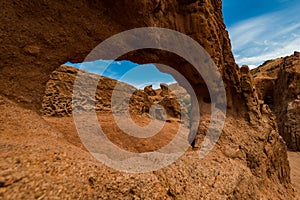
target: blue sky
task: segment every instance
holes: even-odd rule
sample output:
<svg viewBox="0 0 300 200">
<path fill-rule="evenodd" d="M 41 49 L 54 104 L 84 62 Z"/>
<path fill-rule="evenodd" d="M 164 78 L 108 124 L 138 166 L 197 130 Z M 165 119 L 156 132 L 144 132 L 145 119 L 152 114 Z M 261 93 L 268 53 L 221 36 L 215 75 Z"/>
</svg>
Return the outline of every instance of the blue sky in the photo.
<svg viewBox="0 0 300 200">
<path fill-rule="evenodd" d="M 248 65 L 252 68 L 261 64 L 267 60 L 285 56 L 293 54 L 294 51 L 300 51 L 300 4 L 299 0 L 223 0 L 223 12 L 224 18 L 230 37 L 236 61 L 240 66 L 244 64 Z"/>
<path fill-rule="evenodd" d="M 135 63 L 128 61 L 122 61 L 102 60 L 98 60 L 93 62 L 77 63 L 73 63 L 67 62 L 66 65 L 76 67 L 88 71 L 92 73 L 98 74 L 109 77 L 113 79 L 128 83 L 134 86 L 139 89 L 141 89 L 148 85 L 153 85 L 153 88 L 159 88 L 160 83 L 165 83 L 170 84 L 176 82 L 174 78 L 170 75 L 165 73 L 160 72 L 155 66 L 151 64 L 139 65 Z"/>
<path fill-rule="evenodd" d="M 229 33 L 236 62 L 241 66 L 245 64 L 252 68 L 261 64 L 267 60 L 290 55 L 295 51 L 300 51 L 300 4 L 299 0 L 223 0 L 223 13 L 226 26 Z M 119 61 L 113 62 L 107 69 L 107 63 L 112 62 L 108 60 L 98 60 L 98 61 L 81 64 L 66 63 L 66 64 L 80 68 L 90 72 L 102 75 L 128 83 L 140 89 L 147 85 L 152 84 L 154 88 L 158 88 L 160 83 L 165 83 L 170 84 L 176 82 L 171 75 L 159 72 L 154 65 L 138 65 L 129 61 Z"/>
</svg>

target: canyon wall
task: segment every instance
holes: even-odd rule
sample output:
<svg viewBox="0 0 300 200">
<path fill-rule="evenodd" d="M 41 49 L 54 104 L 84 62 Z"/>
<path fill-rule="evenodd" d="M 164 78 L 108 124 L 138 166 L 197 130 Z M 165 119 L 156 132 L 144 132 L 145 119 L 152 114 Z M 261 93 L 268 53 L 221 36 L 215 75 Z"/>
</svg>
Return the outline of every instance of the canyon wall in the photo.
<svg viewBox="0 0 300 200">
<path fill-rule="evenodd" d="M 289 149 L 300 151 L 300 125 L 299 121 L 300 117 L 300 53 L 296 51 L 293 55 L 268 61 L 262 65 L 252 71 L 252 73 L 255 78 L 255 84 L 260 99 L 264 101 L 272 110 L 276 116 L 276 120 L 279 128 L 279 132 L 286 142 Z"/>
</svg>

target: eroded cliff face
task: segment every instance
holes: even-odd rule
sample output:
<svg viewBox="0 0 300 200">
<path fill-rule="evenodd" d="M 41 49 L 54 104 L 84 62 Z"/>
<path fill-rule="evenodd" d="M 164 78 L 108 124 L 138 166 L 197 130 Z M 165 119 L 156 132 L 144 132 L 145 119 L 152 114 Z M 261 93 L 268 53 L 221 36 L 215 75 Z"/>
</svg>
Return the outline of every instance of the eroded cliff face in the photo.
<svg viewBox="0 0 300 200">
<path fill-rule="evenodd" d="M 300 117 L 300 53 L 296 51 L 293 55 L 283 58 L 267 61 L 266 63 L 255 69 L 252 72 L 255 78 L 255 85 L 257 89 L 259 97 L 262 100 L 270 107 L 276 116 L 276 120 L 278 124 L 280 134 L 281 134 L 287 144 L 288 148 L 299 151 L 300 149 L 300 125 L 299 121 Z"/>
<path fill-rule="evenodd" d="M 108 0 L 98 1 L 83 0 L 51 1 L 47 0 L 34 2 L 28 0 L 2 1 L 0 6 L 5 10 L 0 13 L 1 33 L 1 59 L 0 78 L 1 110 L 7 115 L 1 115 L 0 120 L 3 124 L 0 129 L 1 145 L 5 150 L 1 157 L 1 168 L 6 170 L 1 176 L 2 196 L 14 198 L 38 198 L 42 196 L 72 198 L 100 198 L 183 199 L 203 198 L 210 199 L 291 199 L 295 198 L 291 185 L 285 144 L 278 134 L 275 123 L 258 100 L 254 91 L 251 76 L 247 68 L 243 68 L 240 72 L 232 56 L 229 38 L 222 17 L 222 2 L 218 0 L 128 0 L 112 1 Z M 226 88 L 228 104 L 228 114 L 223 132 L 219 141 L 210 155 L 201 161 L 194 151 L 190 150 L 177 162 L 168 167 L 155 172 L 133 175 L 116 171 L 96 162 L 84 151 L 66 142 L 59 133 L 66 131 L 66 138 L 70 132 L 64 126 L 71 127 L 73 120 L 60 122 L 56 119 L 47 119 L 48 124 L 36 114 L 41 108 L 47 82 L 51 73 L 66 61 L 81 62 L 92 49 L 105 39 L 117 33 L 133 28 L 146 26 L 154 26 L 174 29 L 191 36 L 205 48 L 218 66 Z M 151 62 L 168 64 L 185 76 L 194 88 L 200 103 L 209 97 L 201 77 L 195 73 L 190 65 L 173 55 L 162 52 L 145 51 L 126 55 L 121 59 L 128 59 L 140 63 Z M 208 117 L 201 121 L 199 132 L 200 141 L 209 123 Z M 53 130 L 57 137 L 50 137 Z M 11 158 L 17 158 L 19 161 L 13 162 Z M 43 123 L 45 129 L 37 125 Z M 36 120 L 23 120 L 29 117 Z M 66 178 L 71 181 L 58 181 Z M 70 128 L 75 134 L 76 128 Z M 18 123 L 11 123 L 17 119 Z M 31 193 L 36 190 L 38 194 Z"/>
</svg>

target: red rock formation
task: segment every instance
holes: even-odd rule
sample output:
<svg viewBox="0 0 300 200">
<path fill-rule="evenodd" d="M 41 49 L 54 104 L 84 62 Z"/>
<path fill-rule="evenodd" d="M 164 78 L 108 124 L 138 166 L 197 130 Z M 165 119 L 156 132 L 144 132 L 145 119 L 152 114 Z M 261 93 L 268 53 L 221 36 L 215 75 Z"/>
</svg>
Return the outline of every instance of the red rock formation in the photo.
<svg viewBox="0 0 300 200">
<path fill-rule="evenodd" d="M 232 56 L 229 38 L 222 17 L 222 0 L 125 0 L 113 1 L 109 0 L 95 1 L 90 0 L 42 1 L 17 0 L 13 1 L 2 0 L 0 4 L 4 11 L 0 13 L 1 55 L 0 82 L 0 94 L 5 97 L 1 110 L 8 114 L 0 116 L 0 121 L 5 124 L 1 127 L 1 145 L 5 150 L 1 157 L 1 169 L 7 170 L 1 176 L 0 184 L 5 188 L 2 196 L 15 198 L 38 198 L 46 194 L 50 197 L 105 199 L 131 198 L 151 199 L 155 198 L 160 199 L 169 198 L 190 199 L 194 198 L 203 199 L 292 199 L 294 195 L 291 186 L 285 145 L 277 133 L 275 125 L 268 115 L 259 115 L 260 110 L 248 74 L 243 72 L 241 76 Z M 153 26 L 169 28 L 189 35 L 204 47 L 216 63 L 223 78 L 227 93 L 229 113 L 222 136 L 211 154 L 202 161 L 191 150 L 177 162 L 167 168 L 152 173 L 132 175 L 117 172 L 102 165 L 86 164 L 95 162 L 84 151 L 52 137 L 35 123 L 45 122 L 40 118 L 33 122 L 22 119 L 32 115 L 35 120 L 39 117 L 33 112 L 41 109 L 47 81 L 54 70 L 67 61 L 81 62 L 92 49 L 105 39 L 117 33 L 133 28 L 146 26 Z M 209 104 L 209 95 L 201 77 L 195 73 L 191 66 L 174 55 L 162 52 L 148 50 L 143 52 L 134 52 L 123 57 L 139 63 L 160 61 L 178 70 L 191 83 L 201 104 L 205 105 Z M 71 150 L 71 155 L 56 158 L 53 154 L 67 150 Z M 10 161 L 17 155 L 27 162 L 22 165 Z M 199 131 L 201 136 L 209 121 L 203 120 Z M 54 189 L 40 194 L 44 189 L 53 187 Z M 38 134 L 42 135 L 40 139 L 32 140 Z M 32 110 L 23 110 L 20 105 Z M 17 119 L 18 124 L 10 123 Z M 56 160 L 62 164 L 57 167 Z M 63 193 L 61 188 L 67 188 Z M 248 100 L 249 95 L 253 101 Z M 19 103 L 17 105 L 9 100 Z M 58 191 L 55 195 L 52 191 Z M 37 191 L 34 195 L 32 191 Z"/>
<path fill-rule="evenodd" d="M 294 55 L 283 58 L 268 61 L 262 65 L 252 71 L 255 78 L 255 85 L 257 89 L 260 99 L 270 106 L 276 117 L 280 133 L 286 142 L 288 147 L 293 150 L 300 150 L 300 125 L 299 121 L 300 117 L 300 53 L 295 51 Z"/>
<path fill-rule="evenodd" d="M 81 101 L 80 109 L 82 110 L 89 111 L 94 109 L 98 112 L 112 112 L 112 107 L 114 108 L 114 112 L 123 113 L 128 110 L 127 100 L 129 103 L 129 109 L 132 114 L 140 115 L 149 113 L 151 106 L 160 104 L 166 109 L 166 115 L 164 118 L 161 110 L 156 110 L 157 114 L 161 120 L 171 120 L 167 118 L 181 119 L 183 124 L 184 122 L 187 127 L 189 120 L 188 112 L 185 106 L 180 107 L 183 103 L 181 97 L 177 99 L 174 93 L 170 90 L 165 85 L 161 85 L 162 89 L 155 90 L 150 86 L 146 86 L 143 90 L 139 90 L 132 86 L 106 77 L 101 77 L 95 74 L 90 74 L 81 70 L 81 73 L 85 73 L 86 77 L 83 81 L 88 83 L 92 79 L 99 79 L 99 81 L 95 95 L 95 103 L 85 90 L 83 90 L 78 98 L 73 102 L 75 107 L 76 107 L 78 101 Z M 79 69 L 72 67 L 62 65 L 51 74 L 50 79 L 47 83 L 45 93 L 43 100 L 41 112 L 43 116 L 54 117 L 68 117 L 72 115 L 72 98 L 73 86 Z M 114 104 L 113 106 L 111 101 L 114 90 L 118 90 L 114 87 L 118 84 L 121 89 L 116 95 L 121 95 L 127 98 L 125 102 L 123 98 L 115 98 Z M 181 88 L 178 85 L 176 89 Z"/>
<path fill-rule="evenodd" d="M 236 101 L 232 97 L 236 95 L 239 89 L 235 88 L 238 83 L 237 67 L 234 62 L 228 37 L 222 18 L 221 7 L 221 1 L 178 1 L 174 0 L 154 1 L 125 0 L 119 1 L 100 1 L 96 2 L 88 1 L 57 2 L 47 1 L 34 3 L 25 0 L 12 3 L 2 1 L 1 6 L 7 11 L 1 15 L 2 32 L 5 37 L 2 42 L 1 54 L 3 59 L 0 77 L 0 89 L 1 93 L 19 101 L 28 107 L 39 109 L 47 81 L 52 71 L 67 61 L 80 62 L 100 42 L 112 35 L 132 28 L 148 26 L 157 26 L 177 30 L 190 36 L 203 45 L 214 60 L 222 73 L 227 87 L 228 94 L 229 102 Z M 159 56 L 174 68 L 181 68 L 180 72 L 194 85 L 202 81 L 200 77 L 193 77 L 193 71 L 190 67 L 178 66 L 177 59 Z M 128 57 L 132 60 L 140 62 L 156 62 L 158 58 L 154 56 L 150 57 Z"/>
</svg>

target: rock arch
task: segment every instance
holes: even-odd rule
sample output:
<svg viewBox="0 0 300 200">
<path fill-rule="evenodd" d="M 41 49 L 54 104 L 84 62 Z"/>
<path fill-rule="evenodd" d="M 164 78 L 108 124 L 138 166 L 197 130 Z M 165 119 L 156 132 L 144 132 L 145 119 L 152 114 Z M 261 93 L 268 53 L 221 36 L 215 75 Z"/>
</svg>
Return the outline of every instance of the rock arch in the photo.
<svg viewBox="0 0 300 200">
<path fill-rule="evenodd" d="M 1 19 L 2 31 L 5 36 L 0 51 L 3 59 L 0 77 L 0 89 L 1 93 L 16 100 L 25 106 L 36 110 L 40 109 L 44 88 L 51 72 L 66 61 L 81 62 L 92 49 L 103 40 L 122 31 L 138 27 L 155 26 L 173 29 L 189 35 L 201 44 L 213 58 L 223 76 L 227 88 L 229 103 L 233 101 L 232 96 L 239 93 L 233 84 L 238 82 L 238 70 L 233 58 L 227 32 L 222 19 L 221 2 L 217 1 L 206 2 L 209 6 L 197 4 L 197 1 L 180 1 L 172 0 L 153 2 L 153 1 L 125 0 L 114 2 L 106 0 L 102 1 L 91 1 L 77 0 L 70 2 L 57 2 L 43 1 L 34 3 L 28 1 L 9 3 L 3 1 L 2 6 L 7 8 Z M 201 78 L 193 75 L 195 74 L 187 64 L 174 59 L 174 55 L 164 54 L 158 55 L 152 51 L 133 56 L 128 55 L 124 57 L 140 63 L 161 61 L 177 69 L 188 79 L 195 88 L 204 87 Z M 131 10 L 130 15 L 123 10 Z"/>
<path fill-rule="evenodd" d="M 0 68 L 0 94 L 5 96 L 25 107 L 36 111 L 40 110 L 46 84 L 52 71 L 67 61 L 76 62 L 82 62 L 87 54 L 97 45 L 107 38 L 119 32 L 134 28 L 155 26 L 177 30 L 190 36 L 201 44 L 213 58 L 222 76 L 226 89 L 229 112 L 233 125 L 228 123 L 228 127 L 221 144 L 223 148 L 218 148 L 216 157 L 221 155 L 219 166 L 208 166 L 213 169 L 218 167 L 222 173 L 217 175 L 209 174 L 211 180 L 230 180 L 223 177 L 231 177 L 231 173 L 236 173 L 233 177 L 236 185 L 226 184 L 219 182 L 217 186 L 213 185 L 211 194 L 219 189 L 228 198 L 263 198 L 266 191 L 274 191 L 274 195 L 283 199 L 283 195 L 293 196 L 290 180 L 285 144 L 279 136 L 272 120 L 266 116 L 262 120 L 262 116 L 249 71 L 245 70 L 241 74 L 232 56 L 229 38 L 222 17 L 222 0 L 121 0 L 117 1 L 105 0 L 76 0 L 56 1 L 44 0 L 38 1 L 22 0 L 6 1 L 2 0 L 0 4 L 4 11 L 0 13 L 0 38 L 1 42 L 0 53 L 1 57 Z M 200 76 L 196 76 L 188 65 L 180 62 L 171 55 L 163 54 L 159 54 L 169 66 L 180 69 L 182 73 L 196 90 L 198 98 L 204 97 L 202 92 L 206 90 Z M 127 55 L 130 60 L 140 63 L 148 62 L 147 58 L 154 62 L 159 61 L 156 53 L 149 50 L 134 59 Z M 237 119 L 247 119 L 250 124 L 242 123 L 245 134 L 239 132 L 240 124 L 233 121 Z M 196 187 L 199 192 L 199 186 L 194 184 L 194 179 L 189 177 L 191 181 L 191 187 Z M 224 169 L 223 162 L 231 163 L 235 170 L 228 165 Z M 267 124 L 268 128 L 263 127 L 261 123 Z M 185 167 L 185 172 L 192 171 Z M 216 164 L 213 157 L 211 163 Z M 206 103 L 210 100 L 205 98 Z"/>
</svg>

